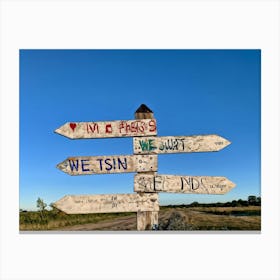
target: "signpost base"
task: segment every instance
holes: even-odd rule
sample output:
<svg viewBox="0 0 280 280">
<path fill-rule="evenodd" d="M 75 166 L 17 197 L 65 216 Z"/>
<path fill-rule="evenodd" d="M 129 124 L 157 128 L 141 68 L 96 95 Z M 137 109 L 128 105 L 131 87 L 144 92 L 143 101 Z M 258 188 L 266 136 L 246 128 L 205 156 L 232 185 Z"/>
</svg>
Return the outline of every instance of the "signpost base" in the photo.
<svg viewBox="0 0 280 280">
<path fill-rule="evenodd" d="M 137 229 L 138 231 L 151 230 L 157 230 L 158 228 L 158 211 L 147 211 L 143 212 L 139 211 L 137 213 Z"/>
</svg>

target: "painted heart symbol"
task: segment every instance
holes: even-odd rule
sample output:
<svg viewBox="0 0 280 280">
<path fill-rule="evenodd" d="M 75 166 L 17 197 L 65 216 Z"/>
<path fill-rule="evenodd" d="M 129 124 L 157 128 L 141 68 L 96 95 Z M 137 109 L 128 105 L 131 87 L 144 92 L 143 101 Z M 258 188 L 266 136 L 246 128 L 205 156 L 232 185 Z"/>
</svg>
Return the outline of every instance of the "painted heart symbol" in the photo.
<svg viewBox="0 0 280 280">
<path fill-rule="evenodd" d="M 70 123 L 70 127 L 73 131 L 73 133 L 77 125 L 75 124 L 77 123 Z"/>
</svg>

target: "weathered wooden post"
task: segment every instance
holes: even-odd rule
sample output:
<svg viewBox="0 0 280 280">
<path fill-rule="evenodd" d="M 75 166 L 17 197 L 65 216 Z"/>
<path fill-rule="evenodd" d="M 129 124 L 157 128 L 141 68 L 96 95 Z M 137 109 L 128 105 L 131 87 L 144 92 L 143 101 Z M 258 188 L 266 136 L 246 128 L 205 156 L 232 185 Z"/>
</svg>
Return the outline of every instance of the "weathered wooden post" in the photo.
<svg viewBox="0 0 280 280">
<path fill-rule="evenodd" d="M 150 230 L 158 228 L 158 211 L 143 211 L 139 210 L 137 213 L 137 230 Z M 148 108 L 145 104 L 141 104 L 141 106 L 136 110 L 135 115 L 135 119 L 154 119 L 154 116 L 153 111 Z M 157 172 L 149 171 L 144 174 L 155 176 Z M 144 193 L 142 192 L 138 192 L 139 195 L 144 195 Z M 149 154 L 149 152 L 146 153 Z"/>
</svg>

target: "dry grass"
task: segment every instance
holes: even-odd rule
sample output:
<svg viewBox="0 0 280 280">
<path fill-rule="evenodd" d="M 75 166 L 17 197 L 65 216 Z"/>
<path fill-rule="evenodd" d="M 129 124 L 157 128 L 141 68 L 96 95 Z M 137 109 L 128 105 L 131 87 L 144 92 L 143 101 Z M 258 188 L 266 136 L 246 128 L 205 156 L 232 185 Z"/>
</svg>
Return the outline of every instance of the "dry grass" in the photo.
<svg viewBox="0 0 280 280">
<path fill-rule="evenodd" d="M 47 230 L 60 229 L 62 228 L 91 223 L 92 224 L 98 224 L 99 222 L 110 221 L 123 217 L 130 216 L 134 213 L 120 213 L 98 214 L 78 214 L 68 215 L 64 213 L 60 212 L 55 214 L 47 211 L 44 215 L 43 220 L 38 212 L 30 212 L 20 213 L 20 217 L 19 228 L 22 231 L 27 231 Z"/>
<path fill-rule="evenodd" d="M 192 207 L 188 208 L 188 209 L 196 211 L 209 212 L 223 213 L 225 214 L 236 211 L 245 212 L 256 211 L 260 211 L 261 209 L 261 207 L 259 206 L 239 206 L 237 207 Z"/>
<path fill-rule="evenodd" d="M 260 213 L 260 206 L 251 206 L 247 207 L 205 207 L 181 208 L 177 208 L 173 209 L 173 212 L 178 212 L 181 216 L 182 223 L 186 223 L 185 224 L 186 229 L 195 230 L 261 230 L 261 216 L 257 214 Z M 160 218 L 161 223 L 167 223 L 170 216 L 170 209 L 167 209 L 161 213 Z M 235 216 L 236 212 L 238 214 L 249 214 L 242 216 Z M 250 215 L 253 213 L 255 215 Z"/>
<path fill-rule="evenodd" d="M 161 207 L 159 214 L 159 220 L 160 230 L 187 230 L 185 231 L 199 230 L 261 230 L 261 225 L 260 206 L 244 206 L 240 207 L 182 207 Z M 40 230 L 79 230 L 83 231 L 90 230 L 136 230 L 136 213 L 121 213 L 76 215 L 68 215 L 62 214 L 54 219 L 49 218 L 45 224 L 40 224 L 35 218 L 37 213 L 21 213 L 20 231 L 29 230 L 33 231 Z M 244 216 L 236 216 L 236 214 L 249 214 Z M 29 222 L 27 223 L 24 215 L 29 218 Z"/>
</svg>

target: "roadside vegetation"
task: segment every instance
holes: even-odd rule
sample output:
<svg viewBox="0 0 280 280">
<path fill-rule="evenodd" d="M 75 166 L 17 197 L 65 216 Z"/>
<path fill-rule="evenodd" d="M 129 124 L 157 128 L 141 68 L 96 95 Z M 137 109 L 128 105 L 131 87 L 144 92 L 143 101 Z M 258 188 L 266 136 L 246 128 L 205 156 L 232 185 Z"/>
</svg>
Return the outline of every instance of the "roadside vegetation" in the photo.
<svg viewBox="0 0 280 280">
<path fill-rule="evenodd" d="M 260 230 L 261 226 L 261 197 L 249 196 L 247 200 L 233 200 L 232 202 L 220 203 L 211 203 L 203 204 L 196 202 L 189 204 L 161 206 L 159 214 L 159 230 Z M 20 209 L 19 227 L 21 231 L 52 230 L 59 230 L 63 228 L 78 225 L 82 225 L 107 221 L 114 221 L 123 217 L 130 217 L 135 216 L 135 213 L 115 213 L 93 214 L 73 214 L 69 215 L 57 209 L 51 203 L 47 210 L 47 204 L 40 198 L 36 200 L 38 211 L 28 211 Z"/>
<path fill-rule="evenodd" d="M 129 212 L 125 213 L 87 214 L 73 214 L 69 215 L 57 209 L 51 204 L 49 205 L 51 209 L 49 210 L 46 209 L 47 205 L 41 198 L 38 198 L 37 205 L 38 211 L 27 211 L 20 208 L 20 215 L 19 224 L 20 230 L 28 230 L 32 231 L 37 230 L 48 230 L 62 228 L 68 226 L 83 224 L 92 223 L 96 223 L 100 221 L 108 220 L 112 220 L 118 217 L 128 216 L 134 214 Z"/>
<path fill-rule="evenodd" d="M 250 195 L 247 200 L 241 200 L 243 199 L 236 200 L 230 201 L 232 202 L 228 202 L 220 203 L 222 202 L 212 203 L 203 203 L 193 202 L 190 204 L 174 205 L 160 206 L 163 207 L 232 207 L 251 206 L 261 206 L 261 197 L 257 197 L 252 195 Z"/>
</svg>

